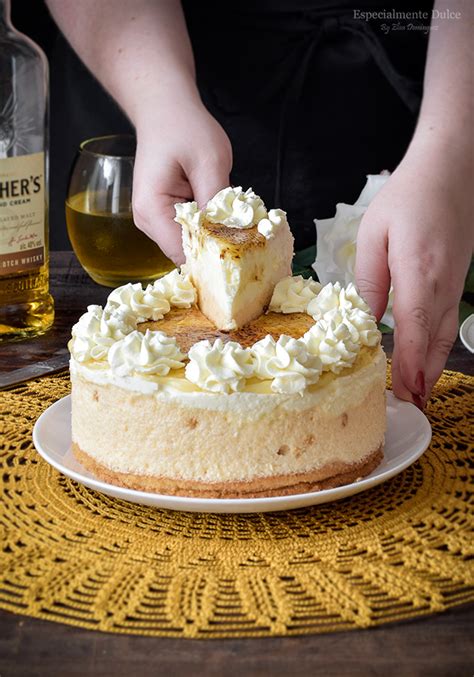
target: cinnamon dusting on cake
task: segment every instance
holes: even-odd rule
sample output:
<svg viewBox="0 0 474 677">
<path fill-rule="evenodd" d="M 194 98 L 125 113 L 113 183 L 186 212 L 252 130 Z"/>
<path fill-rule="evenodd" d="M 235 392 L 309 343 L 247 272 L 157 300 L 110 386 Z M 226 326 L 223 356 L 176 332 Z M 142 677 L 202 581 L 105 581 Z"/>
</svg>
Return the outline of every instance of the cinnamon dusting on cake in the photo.
<svg viewBox="0 0 474 677">
<path fill-rule="evenodd" d="M 238 259 L 241 253 L 250 249 L 261 248 L 265 247 L 266 242 L 266 238 L 258 232 L 257 225 L 250 228 L 233 228 L 220 224 L 216 224 L 205 221 L 202 226 L 201 231 L 203 236 L 208 235 L 225 244 L 220 257 L 227 256 Z"/>
<path fill-rule="evenodd" d="M 172 308 L 162 319 L 155 322 L 148 322 L 140 324 L 138 329 L 143 332 L 147 329 L 162 331 L 171 336 L 175 336 L 177 342 L 181 350 L 188 352 L 192 345 L 197 342 L 206 339 L 212 342 L 219 337 L 225 342 L 236 341 L 244 347 L 249 347 L 269 333 L 276 341 L 283 333 L 298 339 L 311 327 L 314 321 L 311 317 L 304 313 L 295 313 L 286 315 L 272 312 L 261 316 L 238 330 L 224 332 L 219 330 L 203 315 L 199 309 L 194 307 L 189 309 Z"/>
</svg>

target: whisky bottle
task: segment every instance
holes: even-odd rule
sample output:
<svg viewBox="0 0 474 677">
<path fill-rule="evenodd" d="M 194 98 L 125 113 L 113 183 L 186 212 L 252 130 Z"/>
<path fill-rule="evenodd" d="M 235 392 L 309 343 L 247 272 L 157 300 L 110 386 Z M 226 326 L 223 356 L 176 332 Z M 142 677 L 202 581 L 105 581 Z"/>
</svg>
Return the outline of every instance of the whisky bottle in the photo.
<svg viewBox="0 0 474 677">
<path fill-rule="evenodd" d="M 32 40 L 14 29 L 10 21 L 10 0 L 0 0 L 0 340 L 26 338 L 44 333 L 52 324 L 54 317 L 54 305 L 49 290 L 48 193 L 48 65 L 44 53 Z"/>
</svg>

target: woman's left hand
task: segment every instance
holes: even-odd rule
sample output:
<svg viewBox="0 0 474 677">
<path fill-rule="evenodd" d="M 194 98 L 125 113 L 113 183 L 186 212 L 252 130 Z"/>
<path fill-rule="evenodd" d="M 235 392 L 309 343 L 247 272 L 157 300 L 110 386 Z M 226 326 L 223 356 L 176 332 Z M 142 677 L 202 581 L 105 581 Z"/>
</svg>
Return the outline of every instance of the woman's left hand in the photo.
<svg viewBox="0 0 474 677">
<path fill-rule="evenodd" d="M 390 283 L 394 291 L 393 311 L 395 323 L 394 346 L 392 365 L 393 391 L 398 398 L 412 401 L 423 409 L 431 389 L 441 374 L 458 331 L 458 308 L 472 252 L 474 234 L 472 192 L 469 174 L 451 158 L 449 148 L 423 141 L 414 144 L 390 179 L 369 206 L 359 229 L 357 244 L 356 279 L 362 295 L 379 320 L 386 307 Z"/>
</svg>

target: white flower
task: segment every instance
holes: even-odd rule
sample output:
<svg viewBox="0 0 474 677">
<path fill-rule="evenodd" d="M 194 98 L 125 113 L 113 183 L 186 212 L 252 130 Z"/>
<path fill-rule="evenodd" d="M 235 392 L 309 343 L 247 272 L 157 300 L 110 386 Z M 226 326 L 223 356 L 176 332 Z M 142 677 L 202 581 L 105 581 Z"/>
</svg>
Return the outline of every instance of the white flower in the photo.
<svg viewBox="0 0 474 677">
<path fill-rule="evenodd" d="M 344 287 L 355 280 L 356 243 L 359 226 L 369 204 L 388 179 L 389 174 L 368 175 L 366 185 L 354 205 L 349 205 L 342 203 L 337 204 L 335 218 L 321 220 L 315 219 L 317 235 L 317 256 L 313 266 L 321 283 L 323 284 L 340 282 Z M 388 305 L 382 321 L 390 327 L 394 326 L 392 311 L 393 299 L 393 291 L 391 288 L 389 296 Z"/>
</svg>

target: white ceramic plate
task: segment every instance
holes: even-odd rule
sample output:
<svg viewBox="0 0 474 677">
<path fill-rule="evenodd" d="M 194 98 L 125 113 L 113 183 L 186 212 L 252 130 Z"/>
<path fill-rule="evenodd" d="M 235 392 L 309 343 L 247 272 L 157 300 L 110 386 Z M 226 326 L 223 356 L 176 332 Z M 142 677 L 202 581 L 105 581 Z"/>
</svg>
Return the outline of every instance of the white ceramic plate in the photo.
<svg viewBox="0 0 474 677">
<path fill-rule="evenodd" d="M 88 471 L 74 458 L 71 449 L 70 395 L 61 399 L 48 408 L 38 419 L 33 429 L 33 440 L 37 450 L 48 463 L 65 475 L 90 488 L 110 496 L 140 504 L 175 510 L 197 512 L 235 513 L 263 512 L 293 509 L 338 500 L 363 491 L 381 483 L 399 473 L 419 458 L 429 445 L 431 438 L 431 427 L 426 417 L 412 404 L 398 400 L 389 391 L 387 399 L 387 429 L 383 462 L 369 476 L 356 482 L 332 489 L 309 493 L 264 498 L 228 499 L 191 498 L 156 494 L 132 490 L 104 482 Z"/>
<path fill-rule="evenodd" d="M 461 325 L 459 332 L 461 340 L 466 348 L 472 353 L 474 353 L 474 314 L 469 315 Z"/>
</svg>

